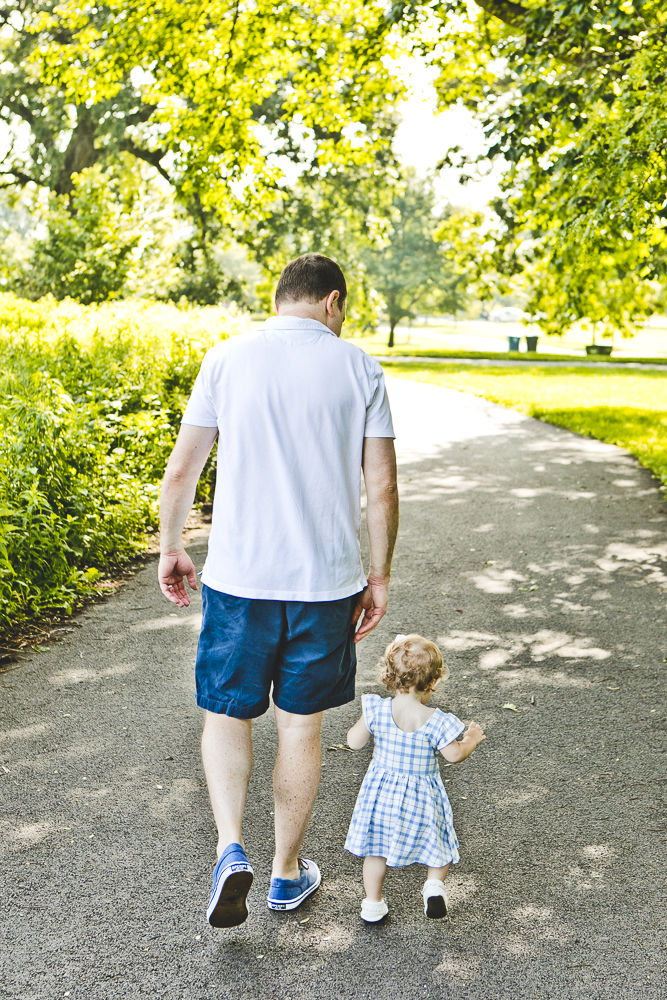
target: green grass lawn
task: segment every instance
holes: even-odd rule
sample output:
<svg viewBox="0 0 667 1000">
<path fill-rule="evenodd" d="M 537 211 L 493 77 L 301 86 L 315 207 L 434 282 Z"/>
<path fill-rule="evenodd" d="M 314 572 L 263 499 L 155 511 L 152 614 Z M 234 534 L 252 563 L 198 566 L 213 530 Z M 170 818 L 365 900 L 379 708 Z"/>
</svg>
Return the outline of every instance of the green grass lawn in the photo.
<svg viewBox="0 0 667 1000">
<path fill-rule="evenodd" d="M 409 343 L 403 333 L 398 339 L 394 348 L 387 348 L 387 334 L 349 338 L 351 342 L 373 356 L 398 358 L 407 357 L 442 358 L 444 361 L 461 359 L 528 360 L 536 362 L 545 361 L 556 361 L 566 364 L 573 362 L 577 364 L 601 364 L 612 362 L 616 364 L 637 363 L 661 364 L 667 366 L 667 357 L 633 357 L 603 356 L 594 355 L 588 356 L 584 359 L 581 355 L 554 354 L 541 350 L 537 352 L 510 352 L 497 349 L 498 341 L 489 338 L 489 349 L 481 351 L 448 349 L 443 347 L 443 339 L 428 338 L 428 332 L 419 331 L 411 335 Z"/>
<path fill-rule="evenodd" d="M 478 351 L 412 350 L 401 347 L 393 349 L 371 350 L 367 352 L 375 356 L 396 358 L 407 357 L 430 358 L 446 360 L 480 359 L 532 361 L 538 364 L 542 361 L 556 361 L 562 364 L 574 363 L 578 365 L 603 364 L 655 364 L 667 366 L 667 359 L 663 357 L 652 358 L 648 357 L 623 357 L 591 355 L 585 357 L 575 355 L 550 354 L 543 352 L 520 352 Z"/>
<path fill-rule="evenodd" d="M 389 362 L 383 364 L 387 374 L 442 385 L 453 389 L 476 394 L 534 417 L 625 448 L 667 484 L 667 377 L 660 372 L 629 372 L 578 367 L 546 368 L 538 367 L 522 369 L 506 368 L 472 369 L 452 364 L 405 364 Z"/>
</svg>

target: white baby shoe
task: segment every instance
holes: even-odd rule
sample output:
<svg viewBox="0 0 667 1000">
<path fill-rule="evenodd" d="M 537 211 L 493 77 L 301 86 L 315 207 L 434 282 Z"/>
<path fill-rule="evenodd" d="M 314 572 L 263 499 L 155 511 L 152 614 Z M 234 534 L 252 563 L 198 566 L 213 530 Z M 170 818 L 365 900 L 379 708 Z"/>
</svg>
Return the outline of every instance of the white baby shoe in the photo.
<svg viewBox="0 0 667 1000">
<path fill-rule="evenodd" d="M 378 902 L 369 900 L 364 898 L 361 905 L 361 918 L 367 923 L 376 923 L 382 920 L 388 914 L 388 907 L 384 899 Z"/>
<path fill-rule="evenodd" d="M 445 890 L 443 881 L 436 879 L 428 879 L 423 886 L 422 892 L 424 903 L 424 912 L 427 917 L 436 919 L 446 917 L 448 913 L 448 898 Z"/>
</svg>

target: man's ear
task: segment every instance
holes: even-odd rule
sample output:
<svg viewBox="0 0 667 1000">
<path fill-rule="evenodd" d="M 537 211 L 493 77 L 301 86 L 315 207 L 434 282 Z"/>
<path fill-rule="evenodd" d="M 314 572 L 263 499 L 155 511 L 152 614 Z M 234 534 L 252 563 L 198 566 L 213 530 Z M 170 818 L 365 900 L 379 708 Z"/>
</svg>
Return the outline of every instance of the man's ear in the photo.
<svg viewBox="0 0 667 1000">
<path fill-rule="evenodd" d="M 333 290 L 327 297 L 325 302 L 325 306 L 326 310 L 328 316 L 333 317 L 334 313 L 334 303 L 338 302 L 340 298 L 340 294 L 338 290 Z M 340 311 L 340 304 L 338 304 L 338 311 Z"/>
</svg>

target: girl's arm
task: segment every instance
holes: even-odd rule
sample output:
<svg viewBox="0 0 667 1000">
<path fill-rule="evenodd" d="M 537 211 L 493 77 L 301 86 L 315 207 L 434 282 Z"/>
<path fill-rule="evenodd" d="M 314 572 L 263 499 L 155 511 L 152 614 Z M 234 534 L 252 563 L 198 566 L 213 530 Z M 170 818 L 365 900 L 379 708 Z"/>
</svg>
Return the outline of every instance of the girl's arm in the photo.
<svg viewBox="0 0 667 1000">
<path fill-rule="evenodd" d="M 475 722 L 471 722 L 461 741 L 454 740 L 440 751 L 443 757 L 451 763 L 458 763 L 468 758 L 479 744 L 486 739 L 486 737 L 481 727 Z"/>
<path fill-rule="evenodd" d="M 368 741 L 371 735 L 365 724 L 363 715 L 348 732 L 347 737 L 347 743 L 353 750 L 361 749 Z"/>
</svg>

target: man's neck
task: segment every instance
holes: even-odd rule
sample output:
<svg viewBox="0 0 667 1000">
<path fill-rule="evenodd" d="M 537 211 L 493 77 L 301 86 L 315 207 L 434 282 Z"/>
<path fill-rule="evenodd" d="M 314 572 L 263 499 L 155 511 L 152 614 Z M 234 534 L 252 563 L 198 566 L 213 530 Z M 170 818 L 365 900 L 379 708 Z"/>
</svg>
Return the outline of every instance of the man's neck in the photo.
<svg viewBox="0 0 667 1000">
<path fill-rule="evenodd" d="M 302 301 L 296 302 L 283 302 L 276 309 L 277 315 L 282 318 L 291 317 L 314 320 L 325 326 L 337 337 L 341 336 L 342 319 L 340 314 L 331 316 L 327 313 L 326 300 L 316 303 Z"/>
<path fill-rule="evenodd" d="M 292 303 L 284 303 L 279 306 L 276 311 L 280 317 L 286 317 L 291 316 L 299 318 L 316 320 L 326 326 L 327 325 L 327 314 L 325 306 L 321 303 L 297 302 Z"/>
</svg>

